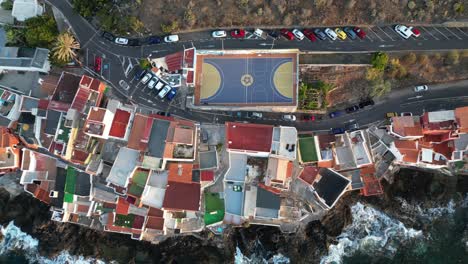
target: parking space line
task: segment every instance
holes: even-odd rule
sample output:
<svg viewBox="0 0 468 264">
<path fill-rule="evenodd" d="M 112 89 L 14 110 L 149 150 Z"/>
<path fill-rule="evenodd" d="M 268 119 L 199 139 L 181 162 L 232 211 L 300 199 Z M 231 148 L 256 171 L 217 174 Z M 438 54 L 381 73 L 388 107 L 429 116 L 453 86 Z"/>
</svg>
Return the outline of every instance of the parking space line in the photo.
<svg viewBox="0 0 468 264">
<path fill-rule="evenodd" d="M 420 27 L 434 38 L 437 40 L 441 40 L 438 38 L 428 30 L 426 28 L 422 27 Z"/>
<path fill-rule="evenodd" d="M 368 29 L 375 35 L 377 36 L 377 39 L 378 37 L 381 41 L 385 42 L 385 40 L 384 40 L 375 32 L 369 27 Z"/>
<path fill-rule="evenodd" d="M 466 36 L 468 36 L 468 34 L 459 28 L 457 27 L 456 29 Z"/>
<path fill-rule="evenodd" d="M 447 39 L 449 40 L 451 38 L 448 37 L 435 27 L 431 27 L 433 28 Z"/>
<path fill-rule="evenodd" d="M 445 29 L 455 36 L 460 40 L 461 40 L 463 39 L 449 29 L 448 27 L 443 28 Z"/>
<path fill-rule="evenodd" d="M 373 40 L 369 35 L 368 33 L 365 38 L 369 39 L 372 43 L 373 41 Z M 363 39 L 360 40 L 365 41 Z"/>
<path fill-rule="evenodd" d="M 391 36 L 384 31 L 381 27 L 376 27 L 380 29 L 380 31 L 381 31 L 388 37 L 393 41 L 395 41 Z"/>
</svg>

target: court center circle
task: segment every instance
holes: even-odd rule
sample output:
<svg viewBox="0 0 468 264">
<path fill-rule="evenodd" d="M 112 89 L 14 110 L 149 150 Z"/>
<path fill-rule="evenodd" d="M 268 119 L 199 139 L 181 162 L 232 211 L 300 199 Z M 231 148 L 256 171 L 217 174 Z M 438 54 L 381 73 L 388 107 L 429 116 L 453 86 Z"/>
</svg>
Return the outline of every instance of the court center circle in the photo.
<svg viewBox="0 0 468 264">
<path fill-rule="evenodd" d="M 253 76 L 249 74 L 244 74 L 243 76 L 242 74 L 241 81 L 242 85 L 246 87 L 251 86 L 253 84 L 254 80 Z"/>
</svg>

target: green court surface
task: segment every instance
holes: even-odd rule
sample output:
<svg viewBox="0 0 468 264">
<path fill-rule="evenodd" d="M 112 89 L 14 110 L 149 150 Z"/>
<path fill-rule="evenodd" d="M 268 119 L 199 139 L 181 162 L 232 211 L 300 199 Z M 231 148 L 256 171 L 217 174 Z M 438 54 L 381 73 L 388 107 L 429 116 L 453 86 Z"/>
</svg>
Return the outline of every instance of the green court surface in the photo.
<svg viewBox="0 0 468 264">
<path fill-rule="evenodd" d="M 313 162 L 318 161 L 317 151 L 315 146 L 314 137 L 309 137 L 305 138 L 299 138 L 299 146 L 300 154 L 302 162 Z"/>
<path fill-rule="evenodd" d="M 204 217 L 205 225 L 209 225 L 222 221 L 224 218 L 224 211 L 225 213 L 224 204 L 224 199 L 222 199 L 218 193 L 205 193 L 205 213 Z"/>
</svg>

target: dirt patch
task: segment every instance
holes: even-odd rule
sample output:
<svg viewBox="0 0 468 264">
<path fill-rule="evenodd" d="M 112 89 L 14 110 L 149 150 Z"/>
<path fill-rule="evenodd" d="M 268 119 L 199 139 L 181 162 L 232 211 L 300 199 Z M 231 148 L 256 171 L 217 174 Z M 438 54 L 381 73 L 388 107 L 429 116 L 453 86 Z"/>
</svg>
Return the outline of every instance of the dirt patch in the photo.
<svg viewBox="0 0 468 264">
<path fill-rule="evenodd" d="M 407 21 L 427 23 L 441 22 L 451 19 L 468 17 L 468 10 L 463 1 L 453 0 L 437 1 L 427 0 L 423 1 L 391 0 L 387 1 L 367 0 L 362 1 L 352 0 L 339 1 L 333 0 L 271 0 L 267 1 L 253 0 L 163 0 L 159 1 L 149 0 L 143 0 L 139 13 L 139 18 L 144 22 L 145 26 L 154 33 L 162 33 L 161 25 L 166 25 L 176 21 L 177 25 L 173 31 L 204 28 L 246 26 L 285 26 L 298 25 L 303 26 L 326 25 L 392 23 L 396 21 Z"/>
</svg>

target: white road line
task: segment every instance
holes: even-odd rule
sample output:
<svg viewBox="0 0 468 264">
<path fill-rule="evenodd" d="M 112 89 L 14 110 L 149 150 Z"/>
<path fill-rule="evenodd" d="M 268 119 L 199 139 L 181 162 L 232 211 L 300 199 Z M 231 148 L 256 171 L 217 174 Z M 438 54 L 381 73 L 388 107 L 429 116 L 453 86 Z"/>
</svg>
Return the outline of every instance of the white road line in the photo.
<svg viewBox="0 0 468 264">
<path fill-rule="evenodd" d="M 393 41 L 395 41 L 391 36 L 384 31 L 381 27 L 376 27 L 380 29 L 380 31 L 381 31 L 388 37 Z"/>
<path fill-rule="evenodd" d="M 373 41 L 373 39 L 368 35 L 370 34 L 366 34 L 365 38 L 369 39 L 372 43 Z M 364 41 L 366 40 L 362 39 L 360 39 Z"/>
<path fill-rule="evenodd" d="M 455 36 L 460 40 L 462 40 L 462 38 L 460 37 L 449 29 L 450 28 L 445 27 L 444 29 L 445 29 Z"/>
<path fill-rule="evenodd" d="M 433 28 L 447 39 L 449 40 L 449 38 L 439 30 L 435 27 L 431 27 Z"/>
<path fill-rule="evenodd" d="M 437 40 L 441 40 L 438 38 L 428 30 L 426 28 L 422 27 L 420 27 L 434 38 Z"/>
<path fill-rule="evenodd" d="M 383 42 L 385 42 L 385 40 L 384 40 L 374 31 L 370 28 L 368 28 L 373 34 L 377 36 L 377 38 L 378 38 Z"/>
<path fill-rule="evenodd" d="M 466 36 L 468 36 L 468 34 L 464 32 L 464 31 L 457 27 L 456 29 L 460 31 L 460 32 Z"/>
</svg>

